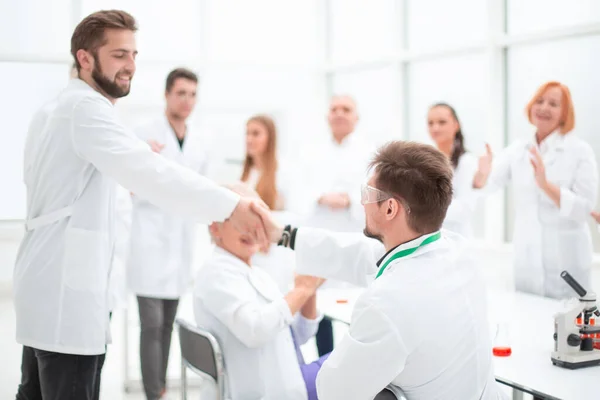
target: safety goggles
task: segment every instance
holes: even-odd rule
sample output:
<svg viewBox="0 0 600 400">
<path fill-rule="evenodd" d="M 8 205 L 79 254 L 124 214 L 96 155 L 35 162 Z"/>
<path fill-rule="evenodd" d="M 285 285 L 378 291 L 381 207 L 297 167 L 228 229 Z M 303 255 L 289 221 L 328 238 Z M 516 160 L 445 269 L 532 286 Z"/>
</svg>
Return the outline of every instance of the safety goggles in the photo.
<svg viewBox="0 0 600 400">
<path fill-rule="evenodd" d="M 377 203 L 393 198 L 399 201 L 405 209 L 407 213 L 410 213 L 410 209 L 404 200 L 399 198 L 398 197 L 378 189 L 366 184 L 361 185 L 361 204 L 363 205 L 373 203 Z"/>
</svg>

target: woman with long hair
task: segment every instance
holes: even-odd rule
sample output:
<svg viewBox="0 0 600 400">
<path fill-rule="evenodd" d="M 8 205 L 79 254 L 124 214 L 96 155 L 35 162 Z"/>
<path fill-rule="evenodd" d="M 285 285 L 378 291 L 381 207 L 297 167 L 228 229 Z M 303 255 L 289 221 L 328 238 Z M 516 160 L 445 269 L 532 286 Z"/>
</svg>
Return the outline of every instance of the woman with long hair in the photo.
<svg viewBox="0 0 600 400">
<path fill-rule="evenodd" d="M 283 222 L 290 223 L 294 221 L 293 215 L 283 209 L 289 209 L 290 198 L 289 191 L 282 189 L 281 169 L 277 157 L 277 132 L 276 125 L 273 119 L 267 115 L 260 114 L 251 117 L 246 124 L 246 154 L 241 177 L 241 181 L 257 192 L 259 196 L 274 213 L 275 217 Z M 264 270 L 274 279 L 282 293 L 286 293 L 290 286 L 294 281 L 295 261 L 294 254 L 288 249 L 278 246 L 272 246 L 268 253 L 257 252 L 251 260 L 254 265 Z"/>
<path fill-rule="evenodd" d="M 454 170 L 453 185 L 453 199 L 446 216 L 443 227 L 467 237 L 472 236 L 472 215 L 477 202 L 473 187 L 473 178 L 477 170 L 478 162 L 477 158 L 466 150 L 461 125 L 455 109 L 447 103 L 437 103 L 430 107 L 427 118 L 429 134 L 438 149 L 448 157 Z"/>
<path fill-rule="evenodd" d="M 255 115 L 248 120 L 246 126 L 246 153 L 241 180 L 256 191 L 271 210 L 283 210 L 284 206 L 284 198 L 277 185 L 278 162 L 276 153 L 277 149 L 277 130 L 273 119 L 265 115 Z"/>
</svg>

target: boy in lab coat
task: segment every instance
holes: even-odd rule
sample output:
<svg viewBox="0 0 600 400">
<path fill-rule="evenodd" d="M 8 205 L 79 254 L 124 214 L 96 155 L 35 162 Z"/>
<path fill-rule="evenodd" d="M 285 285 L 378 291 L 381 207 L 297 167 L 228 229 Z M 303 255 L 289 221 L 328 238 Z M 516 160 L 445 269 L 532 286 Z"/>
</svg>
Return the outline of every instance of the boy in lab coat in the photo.
<svg viewBox="0 0 600 400">
<path fill-rule="evenodd" d="M 293 288 L 284 296 L 271 276 L 260 268 L 253 267 L 250 260 L 259 250 L 258 244 L 247 235 L 240 233 L 227 221 L 210 225 L 210 233 L 216 246 L 214 253 L 199 272 L 194 293 L 194 308 L 197 325 L 213 333 L 219 342 L 224 354 L 228 394 L 228 398 L 239 399 L 266 399 L 317 400 L 315 383 L 316 375 L 327 355 L 312 363 L 305 364 L 299 347 L 315 334 L 322 316 L 316 310 L 316 290 L 323 283 L 323 279 L 299 275 L 295 277 Z M 253 195 L 251 189 L 240 186 L 234 190 L 245 195 Z"/>
</svg>

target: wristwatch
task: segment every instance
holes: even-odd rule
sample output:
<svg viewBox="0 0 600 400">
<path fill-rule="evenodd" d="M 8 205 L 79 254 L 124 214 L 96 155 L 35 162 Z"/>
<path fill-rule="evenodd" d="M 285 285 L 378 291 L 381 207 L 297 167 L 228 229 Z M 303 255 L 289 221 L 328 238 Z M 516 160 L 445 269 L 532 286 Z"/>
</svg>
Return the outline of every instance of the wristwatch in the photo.
<svg viewBox="0 0 600 400">
<path fill-rule="evenodd" d="M 295 240 L 297 232 L 297 228 L 292 228 L 291 225 L 286 225 L 283 230 L 281 238 L 278 243 L 278 246 L 282 246 L 294 250 L 295 248 Z"/>
</svg>

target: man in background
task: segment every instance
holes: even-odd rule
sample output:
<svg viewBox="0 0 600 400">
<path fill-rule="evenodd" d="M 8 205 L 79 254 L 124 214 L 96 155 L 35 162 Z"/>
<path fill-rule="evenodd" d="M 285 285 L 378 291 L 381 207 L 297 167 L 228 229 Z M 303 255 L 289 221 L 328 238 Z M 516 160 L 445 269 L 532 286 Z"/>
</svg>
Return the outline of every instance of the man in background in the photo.
<svg viewBox="0 0 600 400">
<path fill-rule="evenodd" d="M 305 223 L 307 226 L 326 229 L 338 232 L 362 232 L 364 225 L 364 213 L 360 200 L 360 187 L 366 180 L 366 169 L 374 147 L 370 145 L 355 130 L 359 119 L 356 101 L 348 95 L 337 95 L 332 97 L 327 117 L 331 133 L 330 139 L 321 147 L 310 161 L 308 166 L 310 182 L 306 187 L 310 187 L 307 201 L 308 213 Z M 333 334 L 332 321 L 325 317 L 320 324 L 316 339 L 319 357 L 333 351 Z M 322 287 L 338 287 L 346 284 L 328 281 Z"/>
<path fill-rule="evenodd" d="M 129 289 L 137 296 L 141 326 L 140 343 L 140 354 L 142 378 L 147 398 L 151 400 L 162 398 L 165 394 L 167 369 L 173 326 L 180 298 L 189 286 L 195 234 L 195 222 L 159 208 L 134 194 L 133 200 L 131 242 L 127 273 Z M 138 137 L 150 144 L 154 151 L 171 160 L 202 175 L 207 173 L 207 152 L 200 142 L 197 133 L 190 128 L 189 118 L 196 105 L 198 78 L 193 71 L 183 68 L 177 68 L 169 73 L 166 79 L 165 92 L 166 107 L 163 113 L 148 124 L 139 127 L 135 131 Z"/>
</svg>

